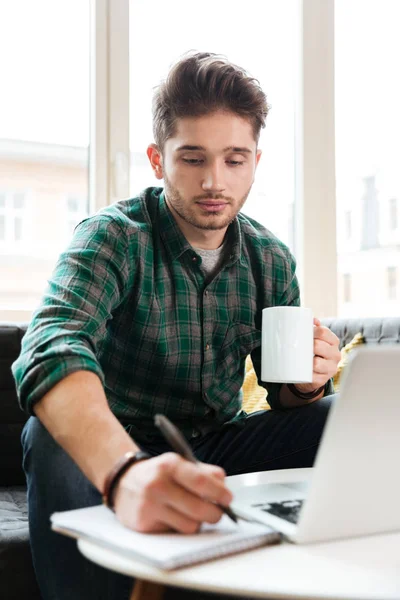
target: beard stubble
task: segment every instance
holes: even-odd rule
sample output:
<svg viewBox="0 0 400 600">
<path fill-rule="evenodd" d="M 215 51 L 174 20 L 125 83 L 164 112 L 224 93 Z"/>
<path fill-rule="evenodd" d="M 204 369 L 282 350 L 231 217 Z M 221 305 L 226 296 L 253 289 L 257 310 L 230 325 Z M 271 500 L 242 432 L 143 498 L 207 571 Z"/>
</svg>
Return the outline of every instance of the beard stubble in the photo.
<svg viewBox="0 0 400 600">
<path fill-rule="evenodd" d="M 237 202 L 231 197 L 227 197 L 222 194 L 216 193 L 210 193 L 193 197 L 189 203 L 183 198 L 178 190 L 172 185 L 164 173 L 165 193 L 167 202 L 176 212 L 182 219 L 191 225 L 199 229 L 206 230 L 219 230 L 227 228 L 234 220 L 244 204 L 250 192 L 252 185 L 248 190 L 244 196 Z M 203 218 L 197 216 L 195 209 L 197 201 L 206 200 L 223 200 L 227 202 L 230 207 L 237 205 L 234 211 L 224 218 L 220 215 L 212 213 L 204 213 Z"/>
</svg>

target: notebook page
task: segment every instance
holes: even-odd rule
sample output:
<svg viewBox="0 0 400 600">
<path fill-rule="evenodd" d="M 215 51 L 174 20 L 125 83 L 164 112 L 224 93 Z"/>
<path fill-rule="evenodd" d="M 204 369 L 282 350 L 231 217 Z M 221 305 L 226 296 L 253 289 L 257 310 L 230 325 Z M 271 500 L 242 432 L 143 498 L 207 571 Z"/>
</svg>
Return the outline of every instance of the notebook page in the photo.
<svg viewBox="0 0 400 600">
<path fill-rule="evenodd" d="M 114 513 L 104 505 L 76 510 L 54 513 L 51 517 L 52 527 L 55 531 L 76 537 L 84 537 L 94 540 L 163 569 L 171 569 L 239 551 L 262 544 L 275 543 L 280 540 L 280 535 L 268 526 L 241 520 L 235 525 L 225 514 L 216 525 L 203 524 L 201 532 L 197 534 L 162 533 L 146 534 L 133 531 L 123 526 L 117 519 Z"/>
</svg>

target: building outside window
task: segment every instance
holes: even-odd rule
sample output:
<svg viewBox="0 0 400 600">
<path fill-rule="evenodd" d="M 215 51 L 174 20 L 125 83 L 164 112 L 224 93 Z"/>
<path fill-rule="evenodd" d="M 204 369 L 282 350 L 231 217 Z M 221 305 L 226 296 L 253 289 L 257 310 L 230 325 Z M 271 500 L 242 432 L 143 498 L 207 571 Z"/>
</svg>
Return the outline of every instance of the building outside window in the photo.
<svg viewBox="0 0 400 600">
<path fill-rule="evenodd" d="M 351 239 L 352 235 L 352 214 L 349 210 L 345 212 L 345 232 L 346 238 L 347 240 Z"/>
<path fill-rule="evenodd" d="M 40 299 L 53 265 L 77 222 L 84 217 L 83 198 L 101 198 L 95 209 L 150 185 L 163 185 L 154 179 L 144 150 L 151 140 L 151 98 L 154 86 L 168 71 L 170 64 L 189 49 L 222 53 L 258 78 L 267 95 L 271 110 L 259 145 L 264 151 L 244 212 L 267 226 L 297 254 L 300 247 L 299 268 L 303 269 L 301 252 L 313 242 L 322 251 L 325 237 L 305 235 L 298 229 L 314 229 L 314 212 L 303 210 L 303 199 L 308 199 L 319 176 L 305 178 L 300 153 L 312 158 L 308 142 L 301 145 L 302 130 L 296 127 L 303 120 L 305 141 L 315 138 L 317 111 L 302 113 L 300 103 L 313 94 L 299 95 L 299 89 L 318 89 L 321 67 L 332 65 L 321 51 L 311 52 L 304 38 L 304 23 L 327 24 L 321 18 L 321 7 L 333 7 L 333 0 L 318 3 L 313 0 L 256 0 L 253 11 L 243 12 L 241 2 L 205 0 L 194 30 L 179 1 L 147 3 L 142 0 L 97 1 L 81 0 L 18 0 L 0 4 L 0 52 L 8 58 L 3 64 L 2 82 L 13 93 L 0 95 L 0 319 L 27 320 Z M 327 184 L 332 227 L 337 233 L 337 258 L 330 239 L 325 271 L 332 273 L 337 265 L 338 315 L 359 317 L 398 314 L 398 307 L 387 298 L 388 267 L 400 269 L 399 178 L 400 86 L 398 73 L 400 4 L 397 0 L 351 0 L 335 0 L 335 76 L 329 74 L 327 89 L 335 88 L 336 156 L 336 182 Z M 120 192 L 116 153 L 121 152 L 120 131 L 126 136 L 124 164 L 129 164 L 130 185 Z M 149 49 L 143 62 L 143 47 L 147 47 L 149 26 L 154 38 L 163 39 L 163 51 Z M 90 4 L 96 18 L 95 45 L 90 48 Z M 321 122 L 325 124 L 333 112 L 333 105 L 321 103 Z M 96 75 L 91 97 L 97 108 L 90 113 L 89 92 L 91 73 Z M 93 169 L 89 169 L 89 119 L 94 139 L 90 154 Z M 131 109 L 121 114 L 117 100 L 123 97 Z M 344 275 L 351 280 L 351 295 L 344 294 Z M 10 209 L 9 193 L 16 194 L 29 189 L 29 195 L 13 198 Z M 305 282 L 310 281 L 316 271 L 303 268 Z M 337 195 L 337 224 L 333 214 L 335 184 Z M 328 135 L 326 163 L 333 152 Z M 129 43 L 120 33 L 130 28 Z M 303 181 L 306 193 L 295 196 Z M 173 17 L 179 10 L 184 26 Z M 26 102 L 26 89 L 36 90 Z M 310 58 L 321 56 L 322 66 Z M 74 44 L 70 44 L 70 31 L 74 31 Z M 96 61 L 89 70 L 90 56 Z M 123 7 L 123 23 L 118 20 Z"/>
<path fill-rule="evenodd" d="M 398 226 L 398 202 L 397 198 L 393 197 L 395 198 L 390 198 L 389 203 L 389 226 L 390 230 L 397 230 Z"/>
<path fill-rule="evenodd" d="M 5 234 L 6 220 L 5 211 L 6 195 L 4 192 L 0 192 L 0 243 L 4 241 L 5 241 Z"/>
<path fill-rule="evenodd" d="M 397 298 L 397 267 L 389 266 L 387 269 L 387 287 L 388 299 L 391 300 L 396 300 Z"/>
<path fill-rule="evenodd" d="M 0 320 L 28 320 L 39 303 L 57 258 L 67 243 L 66 220 L 71 228 L 72 222 L 83 216 L 83 200 L 88 198 L 89 123 L 90 37 L 89 0 L 14 0 L 0 3 L 0 54 L 8 58 L 2 62 L 2 84 L 13 93 L 0 94 Z M 77 205 L 77 211 L 71 204 L 67 220 L 64 205 L 67 194 L 82 199 Z M 27 90 L 34 90 L 33 94 L 27 94 Z"/>
<path fill-rule="evenodd" d="M 0 252 L 8 252 L 18 244 L 27 240 L 26 208 L 26 192 L 14 191 L 0 191 L 0 242 L 2 249 L 0 246 Z"/>
<path fill-rule="evenodd" d="M 347 303 L 351 302 L 352 297 L 351 290 L 351 274 L 347 273 L 346 273 L 344 274 L 343 275 L 343 303 Z"/>
<path fill-rule="evenodd" d="M 87 216 L 88 208 L 88 200 L 85 196 L 69 195 L 66 199 L 66 210 L 67 216 L 66 220 L 67 236 L 69 238 L 73 235 L 75 227 Z"/>
<path fill-rule="evenodd" d="M 400 53 L 400 37 L 397 32 L 400 19 L 400 2 L 396 0 L 350 0 L 335 0 L 335 100 L 336 158 L 337 232 L 337 254 L 338 282 L 342 279 L 344 288 L 339 284 L 338 297 L 338 315 L 345 317 L 387 316 L 398 315 L 398 308 L 388 298 L 394 299 L 396 270 L 400 270 L 400 235 L 397 200 L 400 195 L 400 147 L 398 143 L 400 132 L 400 78 L 398 74 L 398 57 Z M 350 228 L 349 216 L 352 212 L 351 241 L 347 239 Z M 350 291 L 350 279 L 352 283 L 351 296 Z"/>
</svg>

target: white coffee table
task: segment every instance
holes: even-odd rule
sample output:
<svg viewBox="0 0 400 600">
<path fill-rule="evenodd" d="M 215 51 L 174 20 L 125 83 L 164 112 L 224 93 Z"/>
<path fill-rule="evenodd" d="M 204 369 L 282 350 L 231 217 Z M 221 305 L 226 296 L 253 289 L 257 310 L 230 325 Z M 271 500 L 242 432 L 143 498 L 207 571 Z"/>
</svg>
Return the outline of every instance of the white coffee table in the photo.
<svg viewBox="0 0 400 600">
<path fill-rule="evenodd" d="M 78 540 L 78 547 L 87 558 L 104 567 L 149 582 L 205 591 L 259 598 L 282 598 L 360 600 L 400 600 L 400 532 L 327 543 L 298 546 L 288 543 L 266 547 L 167 573 L 83 539 Z M 233 493 L 239 486 L 285 480 L 289 473 L 292 480 L 301 480 L 310 469 L 295 469 L 251 474 L 230 477 L 226 480 Z M 140 587 L 144 583 L 138 583 L 131 598 L 149 598 L 151 594 Z"/>
</svg>

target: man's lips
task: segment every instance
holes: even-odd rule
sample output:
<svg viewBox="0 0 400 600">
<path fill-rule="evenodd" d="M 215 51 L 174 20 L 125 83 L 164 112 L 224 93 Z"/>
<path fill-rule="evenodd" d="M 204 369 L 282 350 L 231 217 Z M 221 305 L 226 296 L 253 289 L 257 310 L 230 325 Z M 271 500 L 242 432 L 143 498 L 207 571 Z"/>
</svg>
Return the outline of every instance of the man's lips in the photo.
<svg viewBox="0 0 400 600">
<path fill-rule="evenodd" d="M 210 212 L 215 212 L 221 210 L 226 206 L 228 205 L 228 203 L 220 200 L 201 200 L 203 201 L 198 201 L 198 203 L 201 207 L 202 209 L 207 211 Z"/>
</svg>

